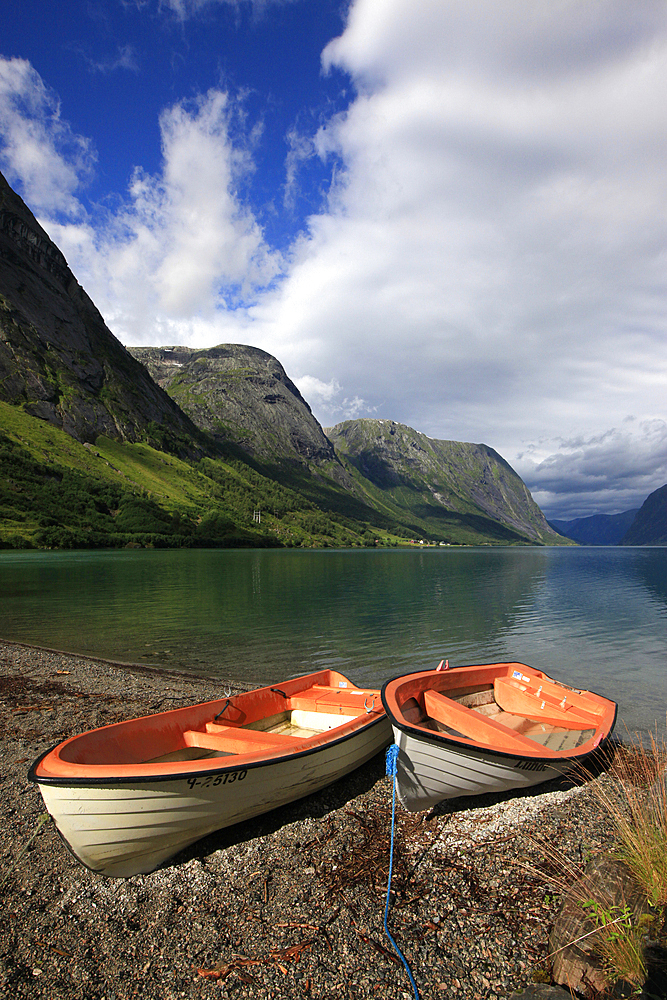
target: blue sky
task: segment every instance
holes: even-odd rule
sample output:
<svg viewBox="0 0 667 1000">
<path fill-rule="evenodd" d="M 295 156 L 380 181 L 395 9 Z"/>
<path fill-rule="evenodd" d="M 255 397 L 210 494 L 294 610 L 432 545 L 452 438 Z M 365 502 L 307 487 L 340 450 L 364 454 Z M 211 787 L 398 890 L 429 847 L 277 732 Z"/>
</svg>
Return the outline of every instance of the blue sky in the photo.
<svg viewBox="0 0 667 1000">
<path fill-rule="evenodd" d="M 23 0 L 0 11 L 0 168 L 55 240 L 116 335 L 126 345 L 249 343 L 280 359 L 324 426 L 356 416 L 391 417 L 433 437 L 489 443 L 517 469 L 548 516 L 571 517 L 630 509 L 667 481 L 666 375 L 667 244 L 667 6 L 652 0 L 532 0 L 421 0 L 350 0 L 70 0 L 65 4 Z"/>
<path fill-rule="evenodd" d="M 281 249 L 288 248 L 309 214 L 320 209 L 331 173 L 331 164 L 311 155 L 301 166 L 298 185 L 289 186 L 285 170 L 293 136 L 311 134 L 328 119 L 346 109 L 353 95 L 350 77 L 334 68 L 323 74 L 319 55 L 329 40 L 343 31 L 345 7 L 333 0 L 256 4 L 178 2 L 162 3 L 109 0 L 70 0 L 65 4 L 44 4 L 43 0 L 21 0 L 2 21 L 2 55 L 28 59 L 52 95 L 73 134 L 88 139 L 94 166 L 78 194 L 90 214 L 114 205 L 114 197 L 126 191 L 136 166 L 153 175 L 161 169 L 160 114 L 176 102 L 195 102 L 212 88 L 228 93 L 237 113 L 229 125 L 239 144 L 250 147 L 254 169 L 239 178 L 242 196 L 264 228 L 267 241 Z"/>
</svg>

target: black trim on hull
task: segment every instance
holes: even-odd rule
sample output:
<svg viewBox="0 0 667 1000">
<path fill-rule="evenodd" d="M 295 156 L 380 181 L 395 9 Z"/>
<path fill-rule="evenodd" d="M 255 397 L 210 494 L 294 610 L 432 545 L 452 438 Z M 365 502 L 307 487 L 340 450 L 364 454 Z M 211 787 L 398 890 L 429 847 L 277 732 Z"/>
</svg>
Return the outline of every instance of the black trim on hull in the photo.
<svg viewBox="0 0 667 1000">
<path fill-rule="evenodd" d="M 380 717 L 354 731 L 320 745 L 291 753 L 243 763 L 227 763 L 226 766 L 160 774 L 90 778 L 42 776 L 36 775 L 36 769 L 45 757 L 63 742 L 56 744 L 40 756 L 32 765 L 28 773 L 28 779 L 38 784 L 65 787 L 110 787 L 120 785 L 138 785 L 158 782 L 184 780 L 202 775 L 211 776 L 259 767 L 265 767 L 274 763 L 282 762 L 320 752 L 366 733 L 377 725 L 386 721 L 387 716 Z"/>
</svg>

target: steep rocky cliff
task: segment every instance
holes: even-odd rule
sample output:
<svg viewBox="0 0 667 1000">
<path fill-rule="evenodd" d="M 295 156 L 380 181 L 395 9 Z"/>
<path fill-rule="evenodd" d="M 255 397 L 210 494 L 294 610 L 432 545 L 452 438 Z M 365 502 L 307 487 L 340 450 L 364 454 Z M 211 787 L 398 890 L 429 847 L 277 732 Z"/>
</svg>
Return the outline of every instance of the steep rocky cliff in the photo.
<svg viewBox="0 0 667 1000">
<path fill-rule="evenodd" d="M 336 456 L 333 448 L 306 402 L 279 362 L 266 352 L 250 346 L 225 344 L 209 349 L 195 349 L 184 347 L 130 347 L 129 352 L 145 365 L 152 377 L 190 417 L 196 425 L 210 433 L 220 444 L 237 446 L 251 456 L 269 464 L 286 463 L 323 471 L 338 482 L 352 488 L 352 484 Z"/>
<path fill-rule="evenodd" d="M 344 422 L 326 430 L 336 449 L 356 471 L 360 478 L 372 484 L 376 491 L 375 496 L 394 509 L 402 509 L 445 529 L 447 524 L 467 525 L 470 530 L 493 533 L 493 522 L 501 529 L 497 537 L 502 538 L 504 532 L 508 541 L 521 539 L 539 543 L 561 544 L 565 541 L 552 530 L 523 482 L 506 461 L 491 448 L 485 445 L 431 439 L 407 426 L 393 421 L 366 418 Z"/>
<path fill-rule="evenodd" d="M 667 545 L 667 484 L 649 495 L 638 512 L 629 530 L 618 544 L 623 545 Z"/>
<path fill-rule="evenodd" d="M 0 400 L 23 407 L 25 411 L 59 426 L 79 441 L 92 442 L 100 435 L 131 441 L 156 437 L 173 448 L 190 454 L 197 451 L 198 430 L 163 391 L 154 383 L 142 365 L 131 356 L 107 328 L 100 313 L 71 272 L 64 257 L 17 194 L 0 173 Z"/>
</svg>

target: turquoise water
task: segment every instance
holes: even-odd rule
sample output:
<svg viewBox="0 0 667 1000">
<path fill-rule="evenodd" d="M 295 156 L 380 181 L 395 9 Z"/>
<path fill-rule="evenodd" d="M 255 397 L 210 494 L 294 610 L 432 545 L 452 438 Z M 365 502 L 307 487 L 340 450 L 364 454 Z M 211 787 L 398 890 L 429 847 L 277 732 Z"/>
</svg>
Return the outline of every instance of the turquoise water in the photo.
<svg viewBox="0 0 667 1000">
<path fill-rule="evenodd" d="M 433 667 L 444 656 L 451 665 L 511 659 L 529 663 L 564 681 L 595 690 L 619 702 L 619 729 L 664 731 L 667 702 L 667 548 L 583 548 L 433 548 L 421 550 L 147 550 L 83 552 L 0 552 L 0 636 L 53 648 L 207 673 L 260 683 L 327 666 L 341 670 L 359 683 L 378 687 L 389 675 Z"/>
</svg>

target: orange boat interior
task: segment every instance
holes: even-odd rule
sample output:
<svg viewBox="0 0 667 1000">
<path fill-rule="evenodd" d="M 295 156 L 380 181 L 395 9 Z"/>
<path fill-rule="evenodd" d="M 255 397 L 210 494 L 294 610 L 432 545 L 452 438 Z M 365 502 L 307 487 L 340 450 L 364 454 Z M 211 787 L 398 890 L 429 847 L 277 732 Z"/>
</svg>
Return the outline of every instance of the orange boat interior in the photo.
<svg viewBox="0 0 667 1000">
<path fill-rule="evenodd" d="M 329 670 L 227 698 L 115 724 L 75 736 L 56 747 L 38 764 L 37 775 L 75 775 L 91 768 L 99 774 L 128 772 L 142 774 L 158 771 L 163 763 L 182 771 L 189 762 L 226 757 L 237 757 L 239 766 L 246 760 L 288 754 L 327 742 L 342 726 L 352 731 L 383 714 L 379 691 L 358 688 L 341 674 Z"/>
<path fill-rule="evenodd" d="M 615 704 L 593 693 L 572 689 L 523 664 L 511 663 L 425 672 L 398 679 L 387 686 L 385 696 L 393 714 L 410 725 L 440 733 L 462 743 L 482 745 L 491 749 L 528 756 L 550 757 L 569 756 L 586 751 L 611 731 L 615 717 Z"/>
</svg>

